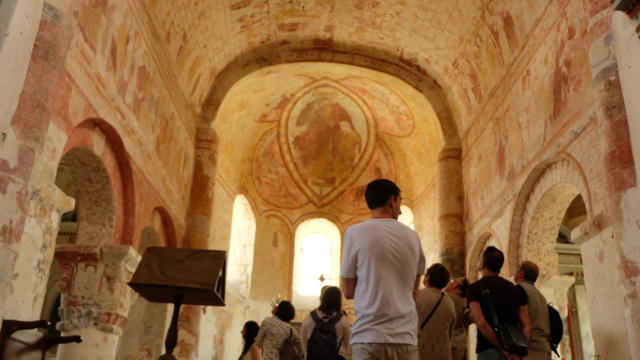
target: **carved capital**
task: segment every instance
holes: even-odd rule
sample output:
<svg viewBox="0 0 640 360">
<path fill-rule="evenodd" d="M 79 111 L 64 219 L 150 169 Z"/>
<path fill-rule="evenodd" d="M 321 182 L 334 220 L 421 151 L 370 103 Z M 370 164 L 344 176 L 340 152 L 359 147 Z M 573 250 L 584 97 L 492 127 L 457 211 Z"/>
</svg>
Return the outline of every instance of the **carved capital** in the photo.
<svg viewBox="0 0 640 360">
<path fill-rule="evenodd" d="M 64 332 L 89 328 L 95 328 L 101 331 L 117 335 L 121 335 L 127 319 L 125 315 L 117 313 L 101 311 L 89 307 L 85 306 L 71 306 L 61 307 L 59 310 L 61 320 L 57 323 L 56 328 L 60 331 Z"/>
<path fill-rule="evenodd" d="M 111 245 L 102 247 L 96 246 L 64 245 L 56 247 L 56 255 L 60 268 L 60 278 L 59 287 L 62 295 L 60 313 L 62 321 L 58 325 L 59 329 L 63 331 L 92 327 L 107 332 L 119 333 L 126 322 L 126 318 L 134 293 L 127 285 L 132 276 L 139 261 L 140 257 L 132 247 Z"/>
</svg>

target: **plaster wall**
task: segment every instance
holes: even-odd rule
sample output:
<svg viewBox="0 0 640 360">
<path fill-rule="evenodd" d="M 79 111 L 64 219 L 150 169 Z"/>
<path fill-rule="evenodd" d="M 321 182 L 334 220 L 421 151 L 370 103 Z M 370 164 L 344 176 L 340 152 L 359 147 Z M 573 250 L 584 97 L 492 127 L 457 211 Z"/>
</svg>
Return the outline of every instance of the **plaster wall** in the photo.
<svg viewBox="0 0 640 360">
<path fill-rule="evenodd" d="M 637 231 L 632 215 L 627 221 L 629 230 L 623 234 L 621 230 L 621 213 L 637 214 L 634 201 L 622 201 L 621 194 L 635 186 L 635 171 L 629 145 L 630 137 L 618 100 L 616 70 L 611 48 L 612 38 L 607 32 L 611 11 L 607 13 L 605 4 L 592 3 L 584 7 L 581 2 L 560 2 L 550 7 L 547 14 L 495 91 L 494 97 L 481 106 L 479 116 L 490 120 L 472 127 L 463 136 L 463 169 L 465 185 L 465 215 L 468 240 L 478 239 L 489 229 L 499 235 L 506 251 L 510 246 L 511 223 L 516 220 L 514 210 L 519 194 L 527 183 L 527 179 L 550 159 L 565 158 L 576 164 L 577 172 L 587 181 L 587 191 L 581 195 L 593 206 L 589 210 L 591 239 L 583 244 L 585 274 L 596 352 L 601 358 L 626 358 L 634 351 L 630 341 L 633 331 L 619 325 L 635 328 L 637 304 L 630 299 L 635 297 L 636 258 Z M 506 254 L 509 259 L 517 262 L 523 252 Z M 611 294 L 606 300 L 593 292 Z M 537 252 L 539 244 L 526 251 Z M 621 311 L 598 311 L 605 308 Z M 509 268 L 504 275 L 512 275 Z"/>
<path fill-rule="evenodd" d="M 418 234 L 421 240 L 426 260 L 428 266 L 433 263 L 442 261 L 439 257 L 440 252 L 438 240 L 439 229 L 438 226 L 438 198 L 437 187 L 434 183 L 430 183 L 423 193 L 412 203 L 416 205 L 411 207 L 414 215 L 414 220 L 415 230 Z"/>
<path fill-rule="evenodd" d="M 631 19 L 625 13 L 615 11 L 612 18 L 612 30 L 617 61 L 619 65 L 620 79 L 631 136 L 631 143 L 634 159 L 637 163 L 640 158 L 640 104 L 637 100 L 640 96 L 640 37 L 638 33 L 639 19 Z M 630 304 L 630 300 L 636 297 L 640 291 L 640 283 L 637 259 L 640 259 L 640 246 L 637 240 L 640 232 L 640 191 L 637 186 L 625 191 L 622 201 L 623 222 L 622 226 L 623 238 L 631 240 L 624 242 L 621 246 L 621 251 L 624 255 L 623 261 L 624 265 L 623 285 L 627 293 L 625 299 L 628 306 L 627 317 L 636 320 L 629 327 L 630 336 L 637 338 L 640 334 L 640 305 Z M 640 344 L 631 343 L 632 351 L 636 353 L 640 352 Z M 640 176 L 640 169 L 636 166 L 636 177 Z"/>
<path fill-rule="evenodd" d="M 9 123 L 17 106 L 20 93 L 23 86 L 36 35 L 42 12 L 44 0 L 25 1 L 15 0 L 3 0 L 0 4 L 0 65 L 0 79 L 4 79 L 0 85 L 0 130 L 6 134 Z M 0 143 L 0 151 L 4 148 L 5 138 Z"/>
<path fill-rule="evenodd" d="M 47 289 L 47 282 L 52 264 L 60 217 L 64 212 L 71 211 L 75 205 L 75 200 L 62 192 L 54 183 L 58 168 L 57 163 L 51 162 L 42 155 L 32 171 L 37 175 L 33 185 L 32 199 L 29 203 L 29 209 L 22 240 L 18 251 L 21 255 L 17 260 L 11 276 L 11 286 L 6 302 L 8 306 L 5 313 L 5 318 L 28 321 L 40 318 L 40 314 Z M 50 126 L 44 149 L 46 153 L 60 155 L 62 150 L 59 144 L 64 143 L 65 134 L 56 126 Z"/>
</svg>

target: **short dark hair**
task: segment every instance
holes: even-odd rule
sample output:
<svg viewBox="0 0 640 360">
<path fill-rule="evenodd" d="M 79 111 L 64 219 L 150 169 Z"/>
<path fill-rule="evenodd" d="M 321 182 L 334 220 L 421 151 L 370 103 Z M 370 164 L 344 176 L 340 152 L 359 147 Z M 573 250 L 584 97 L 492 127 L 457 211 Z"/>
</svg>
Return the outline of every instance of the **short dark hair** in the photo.
<svg viewBox="0 0 640 360">
<path fill-rule="evenodd" d="M 483 253 L 483 264 L 484 268 L 493 272 L 499 273 L 504 263 L 504 254 L 500 250 L 493 246 L 488 246 Z"/>
<path fill-rule="evenodd" d="M 386 179 L 376 179 L 368 184 L 365 191 L 365 198 L 368 208 L 372 210 L 381 207 L 385 205 L 390 197 L 396 197 L 400 195 L 400 190 L 398 186 L 390 180 Z"/>
<path fill-rule="evenodd" d="M 537 279 L 539 274 L 539 270 L 537 265 L 535 263 L 528 261 L 524 261 L 520 264 L 519 271 L 522 271 L 523 275 L 523 279 L 532 283 L 534 283 Z"/>
<path fill-rule="evenodd" d="M 295 316 L 295 309 L 291 302 L 287 301 L 288 300 L 283 300 L 278 304 L 276 309 L 275 314 L 279 319 L 285 322 L 290 322 Z"/>
<path fill-rule="evenodd" d="M 450 271 L 443 265 L 439 263 L 435 263 L 429 267 L 426 274 L 428 278 L 427 279 L 430 286 L 435 287 L 439 289 L 443 289 L 449 282 L 451 277 Z"/>
<path fill-rule="evenodd" d="M 342 294 L 339 288 L 334 286 L 330 286 L 325 289 L 322 293 L 320 299 L 320 305 L 318 309 L 327 315 L 340 312 L 342 309 Z"/>
</svg>

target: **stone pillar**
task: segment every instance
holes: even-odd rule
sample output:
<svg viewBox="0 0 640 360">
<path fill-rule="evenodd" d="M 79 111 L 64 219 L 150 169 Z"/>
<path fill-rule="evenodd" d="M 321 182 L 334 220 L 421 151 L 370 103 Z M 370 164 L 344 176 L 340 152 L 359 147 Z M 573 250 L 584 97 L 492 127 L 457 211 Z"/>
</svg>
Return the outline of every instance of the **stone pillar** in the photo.
<svg viewBox="0 0 640 360">
<path fill-rule="evenodd" d="M 640 336 L 640 305 L 636 285 L 640 263 L 633 253 L 637 243 L 637 228 L 631 236 L 625 235 L 624 218 L 628 215 L 623 212 L 622 200 L 625 193 L 631 188 L 636 186 L 636 178 L 629 127 L 615 54 L 611 23 L 613 15 L 610 2 L 606 0 L 584 0 L 585 8 L 589 21 L 588 30 L 589 54 L 594 99 L 597 101 L 595 109 L 598 121 L 598 131 L 601 135 L 600 150 L 602 154 L 601 166 L 604 170 L 605 182 L 602 189 L 591 189 L 606 192 L 607 203 L 601 214 L 593 214 L 601 217 L 599 233 L 581 247 L 583 257 L 586 286 L 589 291 L 605 292 L 609 294 L 605 299 L 592 293 L 589 297 L 590 318 L 595 342 L 596 357 L 607 358 L 629 358 L 640 349 L 636 341 L 630 341 Z M 607 340 L 616 338 L 615 345 Z"/>
<path fill-rule="evenodd" d="M 217 148 L 217 137 L 215 132 L 212 128 L 206 127 L 198 127 L 196 135 L 196 147 L 194 172 L 189 206 L 186 219 L 185 247 L 204 249 L 209 249 L 211 219 L 214 191 Z"/>
<path fill-rule="evenodd" d="M 184 240 L 184 247 L 200 249 L 211 249 L 210 236 L 211 220 L 213 203 L 217 149 L 217 136 L 214 129 L 202 126 L 197 128 L 196 137 L 196 148 L 194 172 L 189 206 L 186 219 L 186 232 Z M 178 337 L 178 345 L 175 352 L 180 359 L 193 359 L 197 358 L 198 340 L 202 311 L 200 306 L 185 305 L 181 308 Z"/>
<path fill-rule="evenodd" d="M 63 336 L 78 335 L 83 336 L 83 342 L 79 344 L 63 344 L 58 347 L 57 359 L 110 360 L 115 359 L 118 341 L 126 322 L 130 304 L 134 293 L 127 285 L 141 258 L 132 247 L 111 245 L 102 247 L 79 245 L 62 245 L 57 247 L 55 255 L 60 267 L 60 277 L 59 286 L 61 293 L 60 321 L 57 326 Z"/>
<path fill-rule="evenodd" d="M 4 315 L 5 301 L 10 292 L 10 283 L 21 245 L 30 200 L 33 190 L 30 184 L 34 165 L 38 157 L 43 156 L 43 146 L 49 124 L 58 106 L 57 98 L 61 93 L 58 84 L 64 73 L 64 62 L 72 34 L 69 18 L 65 15 L 68 10 L 45 4 L 33 44 L 29 44 L 32 30 L 25 17 L 25 34 L 23 46 L 32 47 L 31 57 L 15 111 L 11 109 L 0 115 L 0 200 L 3 205 L 0 211 L 0 320 Z M 14 31 L 0 48 L 8 51 L 10 60 L 22 51 L 11 52 L 11 42 L 18 33 Z M 2 78 L 3 83 L 20 85 L 21 81 Z M 16 11 L 23 12 L 27 6 L 20 2 L 13 1 L 17 3 Z M 6 69 L 14 68 L 13 64 L 1 62 Z M 4 91 L 2 103 L 14 100 L 4 98 Z M 1 60 L 6 60 L 4 54 L 0 52 Z M 31 16 L 38 17 L 38 13 L 33 12 Z M 37 5 L 35 0 L 29 7 Z M 15 28 L 10 24 L 9 30 Z"/>
<path fill-rule="evenodd" d="M 463 217 L 463 201 L 464 203 L 463 191 L 461 159 L 461 150 L 457 148 L 445 149 L 440 153 L 438 161 L 438 188 L 439 210 L 439 249 L 441 262 L 451 270 L 453 276 L 465 276 L 465 235 Z"/>
</svg>

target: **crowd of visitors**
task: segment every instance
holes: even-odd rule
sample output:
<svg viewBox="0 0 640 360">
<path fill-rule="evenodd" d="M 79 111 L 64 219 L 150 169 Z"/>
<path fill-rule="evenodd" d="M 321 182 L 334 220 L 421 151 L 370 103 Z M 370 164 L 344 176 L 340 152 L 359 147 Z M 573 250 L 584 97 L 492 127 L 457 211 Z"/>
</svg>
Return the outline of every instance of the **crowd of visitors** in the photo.
<svg viewBox="0 0 640 360">
<path fill-rule="evenodd" d="M 254 321 L 247 322 L 242 331 L 244 343 L 240 359 L 285 359 L 344 359 L 350 349 L 353 360 L 467 360 L 467 328 L 473 322 L 478 328 L 476 353 L 479 360 L 551 360 L 549 316 L 546 299 L 534 285 L 539 273 L 537 265 L 527 260 L 521 264 L 515 277 L 517 285 L 500 276 L 505 254 L 495 247 L 489 246 L 484 250 L 478 269 L 483 277 L 470 284 L 464 276 L 451 279 L 451 271 L 441 263 L 432 264 L 425 272 L 426 262 L 420 240 L 416 232 L 397 221 L 400 211 L 401 197 L 400 190 L 391 180 L 380 179 L 370 182 L 365 191 L 365 199 L 372 218 L 351 226 L 345 231 L 340 272 L 340 287 L 324 287 L 320 295 L 320 305 L 303 319 L 299 335 L 290 323 L 295 316 L 295 309 L 289 301 L 281 301 L 259 327 Z M 342 298 L 354 299 L 355 321 L 351 326 L 342 307 Z M 425 288 L 420 289 L 421 279 Z"/>
</svg>

